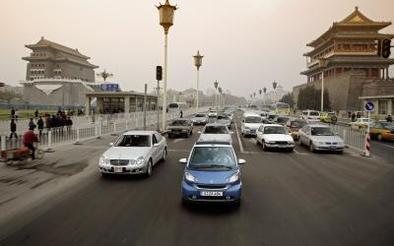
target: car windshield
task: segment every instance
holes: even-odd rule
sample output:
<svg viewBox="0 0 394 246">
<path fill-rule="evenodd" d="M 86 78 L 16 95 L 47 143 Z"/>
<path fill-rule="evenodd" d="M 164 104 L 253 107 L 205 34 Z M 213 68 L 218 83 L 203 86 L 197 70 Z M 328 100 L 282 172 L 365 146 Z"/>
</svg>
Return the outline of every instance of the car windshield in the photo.
<svg viewBox="0 0 394 246">
<path fill-rule="evenodd" d="M 261 118 L 256 116 L 250 116 L 245 118 L 245 123 L 261 123 Z"/>
<path fill-rule="evenodd" d="M 284 127 L 276 126 L 266 126 L 264 129 L 264 134 L 288 134 L 288 130 Z"/>
<path fill-rule="evenodd" d="M 382 122 L 380 123 L 383 128 L 385 128 L 389 129 L 394 128 L 394 123 L 390 122 Z"/>
<path fill-rule="evenodd" d="M 190 158 L 189 165 L 188 167 L 192 169 L 197 169 L 204 168 L 202 169 L 213 168 L 223 168 L 232 169 L 236 167 L 236 163 L 234 154 L 231 147 L 197 147 L 193 149 L 192 154 Z"/>
<path fill-rule="evenodd" d="M 334 136 L 334 135 L 330 128 L 326 127 L 312 127 L 311 130 L 311 135 L 314 136 Z"/>
<path fill-rule="evenodd" d="M 123 135 L 115 144 L 116 147 L 150 147 L 150 136 L 148 135 Z"/>
<path fill-rule="evenodd" d="M 290 119 L 286 117 L 278 117 L 277 120 L 278 123 L 283 123 L 288 121 Z"/>
<path fill-rule="evenodd" d="M 188 125 L 188 121 L 186 120 L 176 120 L 172 122 L 171 125 L 174 126 L 186 126 Z"/>
<path fill-rule="evenodd" d="M 196 114 L 195 117 L 206 117 L 206 115 L 204 114 Z"/>
<path fill-rule="evenodd" d="M 290 125 L 291 127 L 296 128 L 302 128 L 305 124 L 306 126 L 306 122 L 302 121 L 292 121 Z"/>
<path fill-rule="evenodd" d="M 225 116 L 218 116 L 217 119 L 220 120 L 229 120 L 229 117 Z"/>
<path fill-rule="evenodd" d="M 229 133 L 226 127 L 224 126 L 219 125 L 217 126 L 206 126 L 204 132 L 202 133 L 207 134 L 227 134 Z"/>
</svg>

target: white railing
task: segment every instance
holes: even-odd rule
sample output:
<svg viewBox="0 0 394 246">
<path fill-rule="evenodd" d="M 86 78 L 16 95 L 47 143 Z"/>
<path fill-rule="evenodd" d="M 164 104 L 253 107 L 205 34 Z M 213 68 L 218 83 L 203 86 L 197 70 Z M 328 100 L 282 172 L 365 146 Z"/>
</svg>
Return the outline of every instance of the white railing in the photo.
<svg viewBox="0 0 394 246">
<path fill-rule="evenodd" d="M 333 124 L 330 125 L 333 131 L 339 135 L 347 146 L 350 146 L 362 152 L 363 152 L 364 149 L 365 139 L 366 134 L 365 131 L 355 130 L 347 126 L 339 125 L 332 125 Z"/>
<path fill-rule="evenodd" d="M 80 117 L 72 127 L 67 127 L 67 126 L 49 129 L 45 129 L 39 137 L 41 148 L 50 149 L 57 145 L 79 143 L 80 141 L 92 139 L 101 137 L 101 136 L 124 132 L 128 130 L 132 130 L 143 129 L 144 125 L 144 112 L 132 112 L 134 113 L 110 115 L 96 115 L 94 122 L 91 117 Z M 0 144 L 1 150 L 14 149 L 22 146 L 22 135 L 18 133 L 18 138 L 9 138 L 7 134 L 2 134 L 0 139 L 1 145 Z M 146 125 L 147 129 L 156 128 L 157 120 L 157 111 L 148 111 L 146 117 Z M 167 119 L 172 120 L 181 116 L 176 112 L 167 113 Z M 189 109 L 182 114 L 186 117 L 195 113 L 195 109 Z M 160 123 L 162 119 L 161 111 L 159 115 Z"/>
</svg>

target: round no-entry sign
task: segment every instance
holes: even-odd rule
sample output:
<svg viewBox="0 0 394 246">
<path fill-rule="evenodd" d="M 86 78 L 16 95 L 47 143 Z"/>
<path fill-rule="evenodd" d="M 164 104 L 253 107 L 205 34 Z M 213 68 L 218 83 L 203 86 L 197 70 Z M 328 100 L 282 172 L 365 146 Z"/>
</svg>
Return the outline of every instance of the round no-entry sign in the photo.
<svg viewBox="0 0 394 246">
<path fill-rule="evenodd" d="M 369 112 L 373 111 L 374 109 L 374 104 L 371 102 L 367 102 L 365 105 L 365 110 Z"/>
</svg>

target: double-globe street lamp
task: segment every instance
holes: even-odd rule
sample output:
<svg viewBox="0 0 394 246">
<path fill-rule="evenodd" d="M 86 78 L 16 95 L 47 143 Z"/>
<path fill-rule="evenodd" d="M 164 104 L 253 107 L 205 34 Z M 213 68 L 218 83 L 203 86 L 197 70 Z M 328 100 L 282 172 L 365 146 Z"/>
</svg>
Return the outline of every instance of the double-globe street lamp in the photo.
<svg viewBox="0 0 394 246">
<path fill-rule="evenodd" d="M 219 107 L 222 108 L 222 93 L 223 91 L 221 87 L 218 87 L 218 91 L 219 101 Z"/>
<path fill-rule="evenodd" d="M 201 55 L 200 54 L 198 50 L 197 55 L 193 56 L 194 60 L 194 65 L 196 66 L 197 70 L 197 77 L 196 94 L 196 112 L 198 112 L 199 108 L 199 70 L 202 65 L 202 60 L 203 56 Z"/>
<path fill-rule="evenodd" d="M 167 72 L 168 68 L 167 64 L 168 58 L 167 54 L 168 46 L 168 32 L 171 26 L 173 25 L 174 13 L 177 8 L 178 7 L 170 5 L 169 1 L 167 0 L 166 1 L 164 5 L 161 4 L 157 7 L 159 11 L 160 19 L 160 24 L 164 29 L 164 34 L 165 38 L 164 45 L 164 68 L 163 89 L 163 100 L 162 121 L 162 130 L 165 130 L 166 126 L 166 120 L 167 98 Z"/>
</svg>

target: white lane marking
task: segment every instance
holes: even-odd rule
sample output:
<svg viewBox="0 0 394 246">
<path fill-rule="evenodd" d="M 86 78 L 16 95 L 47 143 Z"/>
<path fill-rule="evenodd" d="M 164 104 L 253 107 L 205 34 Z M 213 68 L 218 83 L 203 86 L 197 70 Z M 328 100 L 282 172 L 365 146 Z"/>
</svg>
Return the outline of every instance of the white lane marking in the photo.
<svg viewBox="0 0 394 246">
<path fill-rule="evenodd" d="M 235 122 L 234 121 L 236 133 L 240 148 L 241 153 L 244 153 L 244 150 L 241 140 L 238 129 L 237 123 Z"/>
<path fill-rule="evenodd" d="M 177 143 L 181 141 L 182 141 L 186 140 L 182 138 L 178 138 L 174 140 L 173 143 Z"/>
<path fill-rule="evenodd" d="M 379 143 L 382 145 L 386 147 L 394 149 L 394 146 L 388 145 L 389 144 Z M 373 148 L 373 147 L 372 146 L 372 148 Z"/>
</svg>

